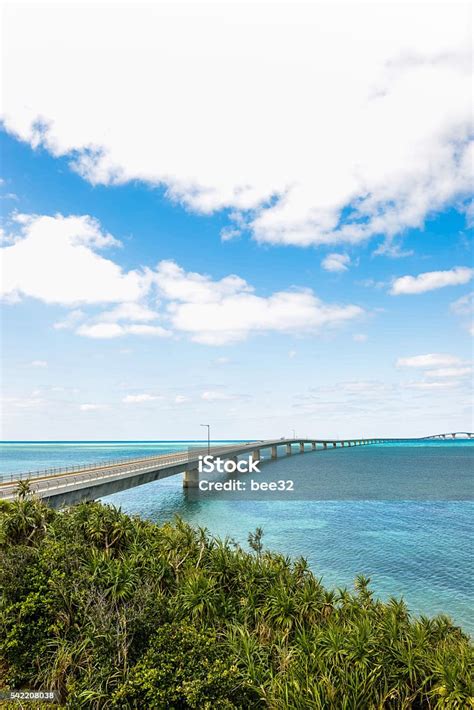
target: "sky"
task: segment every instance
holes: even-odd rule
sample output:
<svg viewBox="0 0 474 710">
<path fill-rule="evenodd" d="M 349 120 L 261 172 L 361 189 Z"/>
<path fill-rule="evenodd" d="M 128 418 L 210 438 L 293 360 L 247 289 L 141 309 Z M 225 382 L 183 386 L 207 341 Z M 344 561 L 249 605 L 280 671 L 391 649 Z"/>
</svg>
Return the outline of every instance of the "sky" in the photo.
<svg viewBox="0 0 474 710">
<path fill-rule="evenodd" d="M 227 2 L 54 3 L 3 2 L 3 69 L 1 147 L 2 440 L 182 440 L 203 438 L 202 423 L 210 423 L 213 439 L 255 439 L 285 436 L 422 436 L 444 431 L 472 431 L 472 156 L 471 20 L 469 3 Z"/>
</svg>

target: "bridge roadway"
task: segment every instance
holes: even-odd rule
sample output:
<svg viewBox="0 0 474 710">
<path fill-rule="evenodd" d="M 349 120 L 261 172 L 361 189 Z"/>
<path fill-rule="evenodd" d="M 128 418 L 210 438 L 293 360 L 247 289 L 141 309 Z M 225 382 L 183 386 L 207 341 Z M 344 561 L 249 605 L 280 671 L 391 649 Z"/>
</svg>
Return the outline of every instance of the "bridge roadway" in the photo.
<svg viewBox="0 0 474 710">
<path fill-rule="evenodd" d="M 34 473 L 14 474 L 7 480 L 0 481 L 0 500 L 10 500 L 14 498 L 20 481 L 28 480 L 31 491 L 52 507 L 61 508 L 78 502 L 97 499 L 111 494 L 178 474 L 183 474 L 183 487 L 194 487 L 198 485 L 199 479 L 198 465 L 200 456 L 206 456 L 209 450 L 205 447 L 151 457 L 85 466 L 77 466 L 66 469 L 50 469 Z M 404 439 L 371 438 L 367 439 L 279 439 L 218 446 L 212 446 L 209 451 L 212 456 L 218 456 L 225 460 L 235 460 L 240 456 L 246 454 L 251 456 L 253 460 L 261 459 L 261 450 L 270 450 L 271 459 L 277 459 L 279 447 L 285 447 L 286 455 L 292 455 L 295 446 L 300 453 L 312 451 L 399 441 Z"/>
</svg>

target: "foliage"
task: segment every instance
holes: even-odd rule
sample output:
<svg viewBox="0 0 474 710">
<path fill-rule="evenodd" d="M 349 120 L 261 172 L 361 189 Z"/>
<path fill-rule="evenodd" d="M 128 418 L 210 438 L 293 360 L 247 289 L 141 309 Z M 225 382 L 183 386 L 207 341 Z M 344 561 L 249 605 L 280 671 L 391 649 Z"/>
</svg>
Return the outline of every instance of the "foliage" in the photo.
<svg viewBox="0 0 474 710">
<path fill-rule="evenodd" d="M 471 680 L 473 650 L 468 637 L 445 616 L 412 618 L 403 601 L 392 599 L 384 604 L 372 596 L 367 578 L 357 577 L 354 590 L 327 591 L 311 573 L 304 559 L 293 561 L 263 549 L 260 528 L 248 538 L 255 555 L 245 551 L 230 540 L 215 539 L 204 530 L 192 528 L 180 519 L 159 525 L 126 516 L 117 509 L 96 503 L 80 504 L 60 513 L 50 510 L 24 490 L 15 502 L 0 505 L 2 551 L 0 561 L 2 593 L 0 670 L 5 679 L 3 687 L 56 690 L 64 708 L 228 709 L 233 708 L 271 708 L 275 710 L 450 708 L 474 707 Z"/>
<path fill-rule="evenodd" d="M 128 678 L 112 697 L 112 707 L 116 708 L 145 707 L 151 710 L 168 706 L 204 709 L 246 707 L 252 706 L 250 701 L 257 700 L 256 693 L 250 688 L 243 687 L 242 676 L 223 643 L 215 630 L 198 630 L 193 626 L 182 623 L 162 625 L 153 636 L 149 648 L 142 658 L 132 669 Z"/>
</svg>

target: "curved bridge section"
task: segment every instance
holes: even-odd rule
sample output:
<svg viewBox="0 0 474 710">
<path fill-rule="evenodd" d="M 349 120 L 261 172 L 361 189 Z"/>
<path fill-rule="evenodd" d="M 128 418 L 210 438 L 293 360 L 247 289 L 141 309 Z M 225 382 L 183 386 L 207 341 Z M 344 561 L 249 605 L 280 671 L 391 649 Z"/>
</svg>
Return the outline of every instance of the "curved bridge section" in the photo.
<svg viewBox="0 0 474 710">
<path fill-rule="evenodd" d="M 183 487 L 196 487 L 199 482 L 199 461 L 208 454 L 226 460 L 237 460 L 239 456 L 248 455 L 255 461 L 263 458 L 273 460 L 282 454 L 291 455 L 296 452 L 303 453 L 410 440 L 389 438 L 349 439 L 287 439 L 265 440 L 196 449 L 151 457 L 124 460 L 88 465 L 10 475 L 0 483 L 0 499 L 7 500 L 15 498 L 19 482 L 28 480 L 30 491 L 55 508 L 60 508 L 82 501 L 90 501 L 118 492 L 178 474 L 183 474 Z M 456 438 L 458 433 L 429 436 L 418 440 L 442 438 Z M 474 436 L 472 433 L 463 433 L 464 438 Z"/>
<path fill-rule="evenodd" d="M 124 460 L 85 466 L 75 466 L 64 469 L 55 469 L 11 475 L 0 484 L 0 499 L 14 499 L 20 481 L 28 480 L 30 489 L 36 495 L 53 507 L 60 508 L 85 500 L 92 500 L 134 487 L 179 474 L 183 474 L 183 487 L 197 487 L 199 479 L 198 468 L 200 457 L 209 454 L 229 461 L 243 455 L 251 456 L 253 460 L 261 459 L 264 450 L 273 460 L 283 453 L 290 455 L 298 451 L 303 452 L 382 443 L 387 439 L 353 439 L 335 440 L 299 439 L 279 439 L 243 443 L 194 449 L 186 451 L 144 458 Z"/>
</svg>

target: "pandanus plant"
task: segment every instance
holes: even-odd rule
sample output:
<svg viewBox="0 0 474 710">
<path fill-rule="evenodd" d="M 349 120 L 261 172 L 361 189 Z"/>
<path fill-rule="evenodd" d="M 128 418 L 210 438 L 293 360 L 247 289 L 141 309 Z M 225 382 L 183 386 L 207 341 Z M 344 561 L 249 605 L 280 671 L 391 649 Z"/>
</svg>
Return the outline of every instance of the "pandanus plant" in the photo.
<svg viewBox="0 0 474 710">
<path fill-rule="evenodd" d="M 66 708 L 143 708 L 159 710 L 169 706 L 193 708 L 268 708 L 272 710 L 461 710 L 474 706 L 471 680 L 473 651 L 468 637 L 446 617 L 413 619 L 403 600 L 390 599 L 386 604 L 374 598 L 367 577 L 356 578 L 355 591 L 325 589 L 303 560 L 294 561 L 262 548 L 262 534 L 253 533 L 250 553 L 228 540 L 218 540 L 178 519 L 160 526 L 126 516 L 118 510 L 97 503 L 81 505 L 57 514 L 25 491 L 15 502 L 0 506 L 2 538 L 3 598 L 0 618 L 2 643 L 0 662 L 6 685 L 57 689 Z"/>
</svg>

